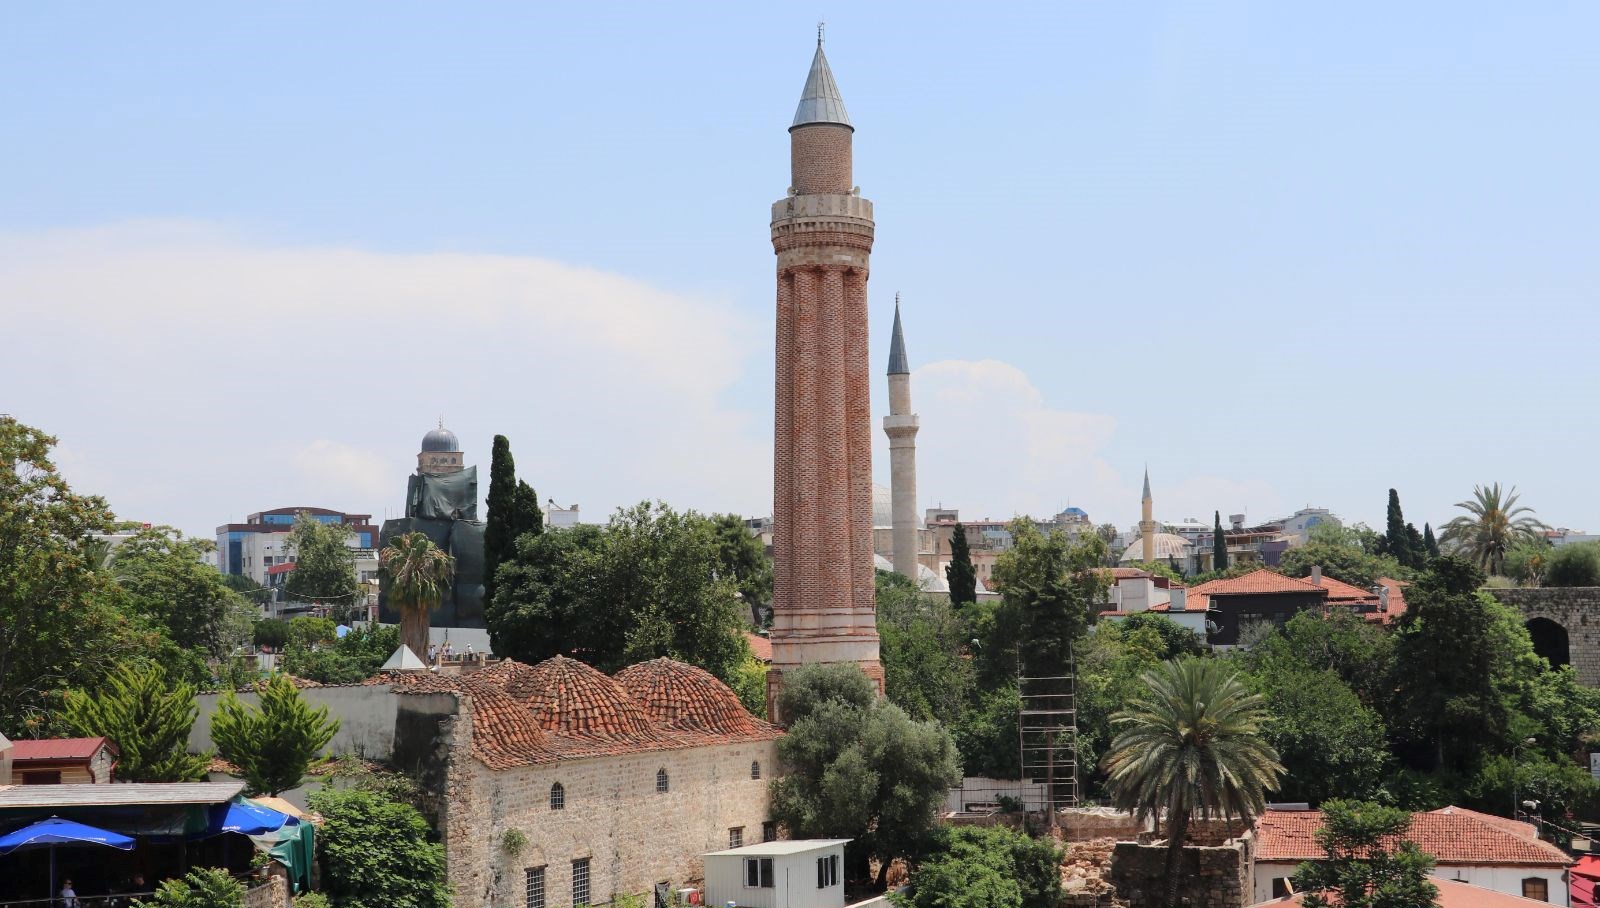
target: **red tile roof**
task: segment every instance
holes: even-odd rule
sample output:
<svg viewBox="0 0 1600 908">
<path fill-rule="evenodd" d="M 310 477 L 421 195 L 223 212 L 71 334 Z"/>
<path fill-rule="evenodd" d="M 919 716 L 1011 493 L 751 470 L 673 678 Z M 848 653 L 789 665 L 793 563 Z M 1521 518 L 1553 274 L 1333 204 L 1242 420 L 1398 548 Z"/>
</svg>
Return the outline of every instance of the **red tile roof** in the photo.
<svg viewBox="0 0 1600 908">
<path fill-rule="evenodd" d="M 749 715 L 731 689 L 703 670 L 662 658 L 626 669 L 614 679 L 579 661 L 559 656 L 531 666 L 506 659 L 482 670 L 461 675 L 440 675 L 429 672 L 387 672 L 367 683 L 390 684 L 400 694 L 451 693 L 464 702 L 463 711 L 471 715 L 472 753 L 492 769 L 585 758 L 773 739 L 783 734 L 777 727 Z"/>
<path fill-rule="evenodd" d="M 93 737 L 30 740 L 22 739 L 12 741 L 11 758 L 14 764 L 33 761 L 50 761 L 90 760 L 103 747 L 112 746 L 105 736 Z"/>
<path fill-rule="evenodd" d="M 1344 604 L 1369 601 L 1375 603 L 1379 596 L 1371 591 L 1344 582 L 1332 577 L 1325 575 L 1321 579 L 1321 586 L 1328 590 L 1328 601 Z M 1310 583 L 1310 578 L 1301 578 Z"/>
<path fill-rule="evenodd" d="M 1389 597 L 1385 620 L 1391 622 L 1395 620 L 1406 612 L 1407 608 L 1404 591 L 1406 587 L 1411 586 L 1410 582 L 1388 578 L 1379 578 L 1378 583 L 1388 589 Z"/>
<path fill-rule="evenodd" d="M 745 640 L 753 656 L 759 661 L 766 663 L 771 663 L 773 656 L 772 644 L 770 638 L 750 632 L 744 632 Z"/>
<path fill-rule="evenodd" d="M 637 701 L 643 704 L 650 718 L 677 730 L 710 732 L 720 734 L 750 734 L 758 732 L 757 721 L 742 704 L 737 694 L 702 668 L 664 658 L 659 658 L 625 668 L 616 675 L 616 680 Z"/>
<path fill-rule="evenodd" d="M 1550 902 L 1529 899 L 1447 878 L 1434 877 L 1429 880 L 1438 888 L 1438 896 L 1434 903 L 1437 908 L 1541 908 L 1549 908 Z M 1292 895 L 1259 903 L 1251 908 L 1292 908 L 1303 903 L 1306 893 Z M 1337 893 L 1331 893 L 1330 901 L 1337 904 Z"/>
<path fill-rule="evenodd" d="M 1190 588 L 1190 595 L 1200 594 L 1208 596 L 1223 595 L 1254 595 L 1296 593 L 1313 593 L 1320 590 L 1308 580 L 1291 578 L 1268 569 L 1263 568 L 1237 577 L 1213 580 Z"/>
<path fill-rule="evenodd" d="M 1439 865 L 1567 866 L 1572 860 L 1554 845 L 1525 837 L 1504 827 L 1502 822 L 1490 823 L 1480 814 L 1458 808 L 1448 808 L 1444 810 L 1414 814 L 1405 837 L 1433 856 Z M 1321 858 L 1326 855 L 1314 837 L 1324 821 L 1321 811 L 1290 811 L 1268 810 L 1257 823 L 1257 860 L 1273 862 L 1296 862 Z"/>
</svg>

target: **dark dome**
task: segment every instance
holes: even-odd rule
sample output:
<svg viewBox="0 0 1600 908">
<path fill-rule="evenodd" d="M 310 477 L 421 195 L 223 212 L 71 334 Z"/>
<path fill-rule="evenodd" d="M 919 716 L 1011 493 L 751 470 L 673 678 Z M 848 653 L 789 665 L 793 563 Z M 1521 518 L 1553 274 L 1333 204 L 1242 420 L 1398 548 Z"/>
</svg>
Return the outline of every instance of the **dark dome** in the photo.
<svg viewBox="0 0 1600 908">
<path fill-rule="evenodd" d="M 461 450 L 456 436 L 441 426 L 426 433 L 422 441 L 421 452 L 457 452 Z"/>
</svg>

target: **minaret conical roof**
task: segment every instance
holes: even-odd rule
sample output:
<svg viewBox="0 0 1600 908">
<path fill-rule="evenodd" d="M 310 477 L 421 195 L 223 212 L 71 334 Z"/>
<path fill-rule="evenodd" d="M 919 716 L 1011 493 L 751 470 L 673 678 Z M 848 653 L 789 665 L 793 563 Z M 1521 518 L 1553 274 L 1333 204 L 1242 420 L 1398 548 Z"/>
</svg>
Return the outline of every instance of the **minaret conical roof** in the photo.
<svg viewBox="0 0 1600 908">
<path fill-rule="evenodd" d="M 853 129 L 845 109 L 843 100 L 819 41 L 796 112 L 791 129 L 810 124 L 837 124 Z"/>
<path fill-rule="evenodd" d="M 906 374 L 910 373 L 905 347 L 899 305 L 899 299 L 897 294 L 890 352 L 887 375 Z"/>
<path fill-rule="evenodd" d="M 1146 467 L 1144 474 L 1144 481 L 1142 499 L 1149 499 L 1152 497 L 1150 487 L 1148 468 Z"/>
</svg>

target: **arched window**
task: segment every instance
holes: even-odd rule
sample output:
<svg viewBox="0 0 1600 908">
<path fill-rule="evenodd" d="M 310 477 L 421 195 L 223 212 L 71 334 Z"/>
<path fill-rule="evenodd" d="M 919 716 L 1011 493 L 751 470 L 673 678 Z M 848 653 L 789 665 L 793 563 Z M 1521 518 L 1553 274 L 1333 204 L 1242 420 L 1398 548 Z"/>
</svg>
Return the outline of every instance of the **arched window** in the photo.
<svg viewBox="0 0 1600 908">
<path fill-rule="evenodd" d="M 656 789 L 657 793 L 667 793 L 669 790 L 669 780 L 668 775 L 665 769 L 661 767 L 656 774 Z"/>
<path fill-rule="evenodd" d="M 761 767 L 759 761 L 752 761 L 750 767 L 750 777 L 754 780 L 759 780 L 761 777 Z"/>
<path fill-rule="evenodd" d="M 557 782 L 552 785 L 550 790 L 549 801 L 551 810 L 563 810 L 565 806 L 564 788 L 561 783 Z"/>
</svg>

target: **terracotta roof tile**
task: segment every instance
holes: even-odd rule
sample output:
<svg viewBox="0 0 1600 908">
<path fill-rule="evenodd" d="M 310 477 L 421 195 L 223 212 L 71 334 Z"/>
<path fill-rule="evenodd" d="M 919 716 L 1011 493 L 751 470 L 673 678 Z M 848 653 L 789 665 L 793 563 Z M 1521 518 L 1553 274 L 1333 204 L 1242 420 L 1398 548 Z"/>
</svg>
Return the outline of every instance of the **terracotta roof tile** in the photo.
<svg viewBox="0 0 1600 908">
<path fill-rule="evenodd" d="M 1254 595 L 1296 593 L 1317 593 L 1323 589 L 1315 586 L 1308 580 L 1292 578 L 1264 568 L 1237 577 L 1213 580 L 1190 588 L 1189 596 L 1201 595 L 1208 597 L 1222 595 Z"/>
<path fill-rule="evenodd" d="M 1385 577 L 1378 579 L 1378 583 L 1388 589 L 1389 597 L 1388 605 L 1385 617 L 1385 621 L 1393 621 L 1406 612 L 1407 606 L 1404 590 L 1412 584 L 1406 581 Z"/>
<path fill-rule="evenodd" d="M 1369 590 L 1364 589 L 1325 575 L 1321 579 L 1321 585 L 1328 590 L 1327 599 L 1331 602 L 1345 603 L 1370 601 L 1375 603 L 1378 599 L 1378 595 Z M 1309 582 L 1309 578 L 1302 578 Z"/>
<path fill-rule="evenodd" d="M 1406 837 L 1435 858 L 1440 865 L 1566 866 L 1572 861 L 1565 853 L 1551 844 L 1529 838 L 1503 827 L 1503 823 L 1491 823 L 1475 812 L 1455 809 L 1413 814 Z M 1269 810 L 1262 815 L 1257 824 L 1257 859 L 1264 861 L 1301 861 L 1325 857 L 1314 836 L 1324 821 L 1321 811 L 1287 811 Z"/>
<path fill-rule="evenodd" d="M 14 763 L 38 761 L 88 760 L 103 746 L 111 746 L 105 736 L 94 737 L 47 739 L 18 739 L 12 741 L 11 757 Z"/>
<path fill-rule="evenodd" d="M 747 644 L 754 658 L 764 663 L 771 663 L 773 656 L 772 643 L 769 637 L 747 632 L 744 635 Z"/>
<path fill-rule="evenodd" d="M 750 715 L 734 691 L 701 668 L 665 658 L 659 658 L 624 668 L 615 678 L 635 700 L 643 704 L 648 715 L 656 721 L 676 730 L 739 735 L 764 735 L 774 727 Z"/>
<path fill-rule="evenodd" d="M 560 760 L 619 755 L 778 738 L 781 730 L 746 713 L 732 690 L 703 670 L 664 658 L 625 669 L 616 680 L 579 661 L 558 656 L 534 666 L 506 660 L 482 670 L 461 675 L 441 675 L 430 672 L 389 672 L 369 682 L 392 685 L 396 693 L 451 693 L 464 702 L 472 720 L 473 755 L 490 768 L 501 769 Z"/>
<path fill-rule="evenodd" d="M 1549 908 L 1550 903 L 1526 898 L 1448 878 L 1434 877 L 1429 879 L 1437 888 L 1439 893 L 1434 905 L 1438 908 L 1541 908 Z M 1306 893 L 1301 893 L 1255 904 L 1252 908 L 1292 908 L 1303 903 Z M 1337 893 L 1330 901 L 1337 905 Z"/>
</svg>

